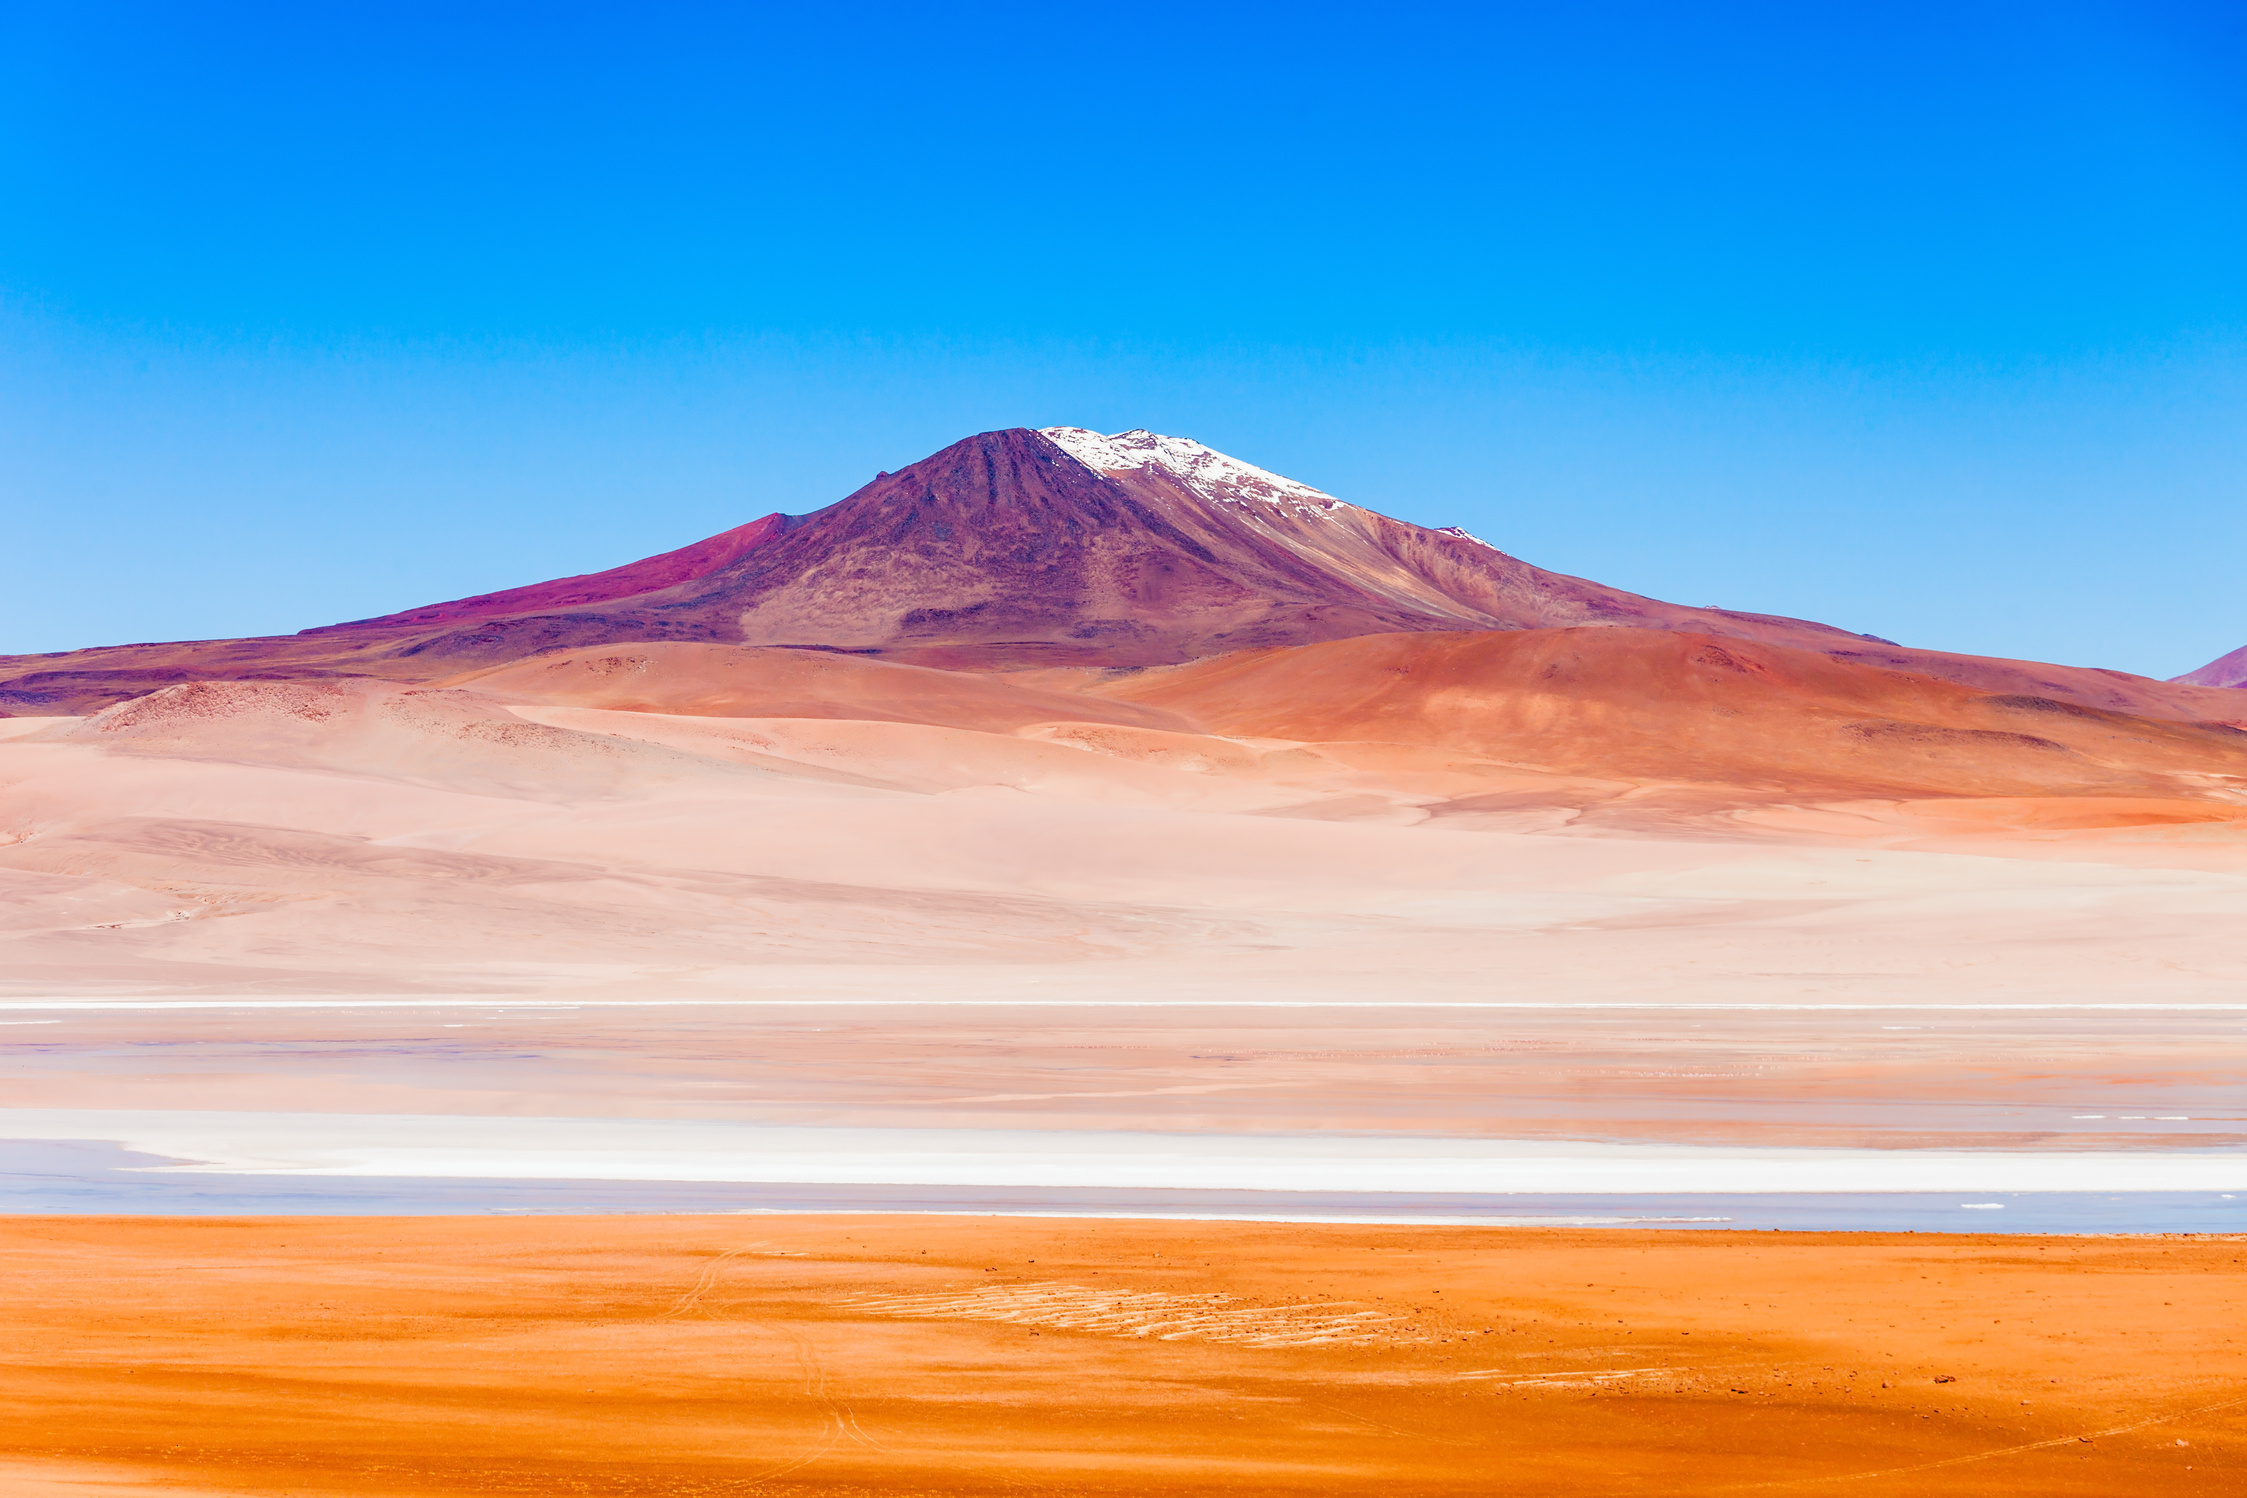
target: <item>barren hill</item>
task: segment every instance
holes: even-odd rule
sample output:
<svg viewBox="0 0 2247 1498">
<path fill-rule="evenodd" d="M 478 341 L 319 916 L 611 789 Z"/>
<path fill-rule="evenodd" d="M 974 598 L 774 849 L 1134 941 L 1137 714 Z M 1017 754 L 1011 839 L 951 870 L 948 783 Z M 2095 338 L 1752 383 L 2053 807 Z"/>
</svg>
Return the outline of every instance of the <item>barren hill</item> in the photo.
<svg viewBox="0 0 2247 1498">
<path fill-rule="evenodd" d="M 2247 688 L 2247 646 L 2243 646 L 2202 667 L 2173 679 L 2179 683 L 2218 688 Z"/>
<path fill-rule="evenodd" d="M 1395 520 L 1179 437 L 1058 427 L 995 431 L 968 438 L 806 516 L 769 515 L 687 547 L 609 570 L 420 607 L 284 637 L 135 645 L 0 660 L 0 714 L 85 713 L 170 685 L 207 679 L 438 681 L 566 650 L 664 642 L 841 652 L 928 667 L 984 672 L 1066 667 L 1139 668 L 1379 634 L 1605 628 L 1670 631 L 1783 645 L 1998 693 L 2030 694 L 2135 716 L 2229 722 L 2244 717 L 2231 691 L 2111 672 L 1923 652 L 1805 620 L 1681 606 L 1532 566 L 1458 529 L 1433 529 Z"/>
</svg>

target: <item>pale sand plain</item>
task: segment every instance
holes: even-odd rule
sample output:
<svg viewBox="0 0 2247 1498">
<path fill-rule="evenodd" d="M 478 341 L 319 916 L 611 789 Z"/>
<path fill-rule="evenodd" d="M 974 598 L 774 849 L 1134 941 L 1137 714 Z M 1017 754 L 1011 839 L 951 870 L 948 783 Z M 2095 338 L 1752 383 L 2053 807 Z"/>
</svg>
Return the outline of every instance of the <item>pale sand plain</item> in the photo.
<svg viewBox="0 0 2247 1498">
<path fill-rule="evenodd" d="M 0 1483 L 37 1498 L 316 1494 L 1566 1493 L 2235 1494 L 2247 1480 L 2247 1241 L 1642 1233 L 952 1218 L 791 1216 L 485 1219 L 0 1219 L 0 1365 L 12 1416 L 0 1433 Z"/>
<path fill-rule="evenodd" d="M 1585 774 L 1582 727 L 1458 743 L 1440 682 L 1419 717 L 1278 734 L 1276 698 L 1191 680 L 1201 711 L 1267 715 L 1234 733 L 1061 673 L 1013 681 L 780 653 L 770 682 L 676 668 L 657 651 L 560 662 L 567 691 L 493 673 L 453 690 L 245 683 L 174 691 L 102 718 L 0 724 L 0 1138 L 109 1139 L 216 1171 L 573 1179 L 1271 1186 L 1344 1183 L 1354 1191 L 2235 1190 L 2247 1127 L 2247 796 L 2189 744 L 2156 773 L 2075 770 L 2065 794 L 2039 794 L 2020 765 L 2052 753 L 1997 734 L 1986 758 L 1920 756 L 1879 784 L 1851 746 L 1814 787 L 1770 713 L 1629 728 L 1634 773 Z M 2223 1335 L 2238 1274 L 2218 1245 L 2149 1244 L 1725 1240 L 1728 1252 L 1628 1238 L 924 1219 L 773 1220 L 747 1235 L 832 1267 L 836 1237 L 950 1254 L 937 1277 L 848 1260 L 836 1283 L 741 1282 L 738 1314 L 662 1317 L 743 1231 L 725 1220 L 323 1225 L 12 1223 L 27 1314 L 50 1317 L 10 1379 L 70 1440 L 17 1442 L 16 1491 L 130 1492 L 156 1474 L 188 1491 L 800 1491 L 1487 1490 L 1494 1469 L 1525 1491 L 1697 1491 L 1826 1474 L 1865 1491 L 2020 1491 L 2015 1457 L 1874 1479 L 1859 1474 L 2028 1445 L 2038 1492 L 2231 1491 L 2191 1455 L 2224 1440 L 2240 1373 Z M 1471 1418 L 1437 1344 L 1290 1350 L 844 1311 L 828 1294 L 922 1295 L 1023 1260 L 1009 1284 L 1122 1284 L 1139 1294 L 1388 1299 L 1372 1244 L 1499 1254 L 1412 1289 L 1478 1299 L 1469 1334 L 1551 1314 L 1554 1355 L 1725 1329 L 1749 1393 L 1682 1379 L 1657 1401 L 1606 1382 L 1546 1386 L 1517 1346 Z M 2054 1253 L 2076 1268 L 2038 1293 L 2072 1305 L 2059 1342 L 1972 1324 L 2005 1390 L 1893 1415 L 1789 1382 L 1963 1356 L 1966 1318 Z M 1574 1264 L 1649 1267 L 1609 1332 L 1574 1300 Z M 1769 1283 L 1755 1317 L 1691 1321 L 1686 1308 Z M 848 1368 L 862 1442 L 815 1391 Z M 351 1276 L 410 1246 L 408 1289 Z M 2027 1382 L 2075 1390 L 2042 1409 Z"/>
</svg>

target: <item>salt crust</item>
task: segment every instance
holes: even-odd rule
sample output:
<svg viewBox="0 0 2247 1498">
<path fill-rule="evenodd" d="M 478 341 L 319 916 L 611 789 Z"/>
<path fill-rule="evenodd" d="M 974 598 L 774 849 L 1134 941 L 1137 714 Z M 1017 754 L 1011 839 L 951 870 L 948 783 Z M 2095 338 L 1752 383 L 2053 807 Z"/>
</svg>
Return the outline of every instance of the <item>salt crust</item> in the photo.
<svg viewBox="0 0 2247 1498">
<path fill-rule="evenodd" d="M 2219 1152 L 1915 1150 L 1726 1147 L 1378 1136 L 1323 1137 L 1090 1131 L 780 1127 L 711 1121 L 501 1116 L 0 1108 L 0 1138 L 112 1140 L 131 1150 L 194 1163 L 164 1173 L 856 1184 L 1564 1194 L 1924 1191 L 2002 1192 L 2247 1191 L 2247 1156 Z"/>
</svg>

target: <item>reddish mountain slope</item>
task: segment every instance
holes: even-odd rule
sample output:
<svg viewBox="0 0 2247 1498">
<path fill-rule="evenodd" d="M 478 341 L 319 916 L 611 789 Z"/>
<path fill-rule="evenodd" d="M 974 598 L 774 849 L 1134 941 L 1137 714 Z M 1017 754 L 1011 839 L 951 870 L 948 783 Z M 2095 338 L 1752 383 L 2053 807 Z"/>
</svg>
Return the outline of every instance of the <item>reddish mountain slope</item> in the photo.
<svg viewBox="0 0 2247 1498">
<path fill-rule="evenodd" d="M 1624 623 L 1825 644 L 1862 643 L 1862 638 L 1809 622 L 1682 608 L 1529 566 L 1461 533 L 1427 530 L 1369 512 L 1169 438 L 1202 462 L 1200 474 L 1151 461 L 1137 467 L 1093 468 L 1048 434 L 1017 429 L 973 437 L 899 473 L 885 476 L 723 569 L 630 605 L 638 619 L 665 632 L 759 644 L 822 645 L 979 666 L 1163 664 L 1247 647 L 1303 643 L 1379 631 Z M 1112 445 L 1091 455 L 1126 460 L 1138 454 Z"/>
<path fill-rule="evenodd" d="M 593 574 L 582 575 L 436 604 L 403 612 L 304 631 L 309 634 L 332 630 L 416 627 L 507 615 L 530 614 L 608 602 L 652 592 L 701 577 L 725 567 L 749 551 L 784 532 L 792 518 L 775 513 L 673 551 Z"/>
<path fill-rule="evenodd" d="M 1909 673 L 1873 668 L 1786 646 L 1665 631 L 1582 629 L 1376 635 L 1291 649 L 1254 651 L 1137 674 L 1087 689 L 1095 695 L 1170 711 L 1212 733 L 1248 738 L 1419 744 L 1542 770 L 1835 796 L 2100 795 L 2222 800 L 2228 815 L 2247 815 L 2236 799 L 2247 786 L 2247 731 L 2108 713 L 2043 696 L 1985 692 Z"/>
<path fill-rule="evenodd" d="M 2247 647 L 2242 647 L 2196 670 L 2173 679 L 2177 682 L 2215 688 L 2247 688 Z"/>
</svg>

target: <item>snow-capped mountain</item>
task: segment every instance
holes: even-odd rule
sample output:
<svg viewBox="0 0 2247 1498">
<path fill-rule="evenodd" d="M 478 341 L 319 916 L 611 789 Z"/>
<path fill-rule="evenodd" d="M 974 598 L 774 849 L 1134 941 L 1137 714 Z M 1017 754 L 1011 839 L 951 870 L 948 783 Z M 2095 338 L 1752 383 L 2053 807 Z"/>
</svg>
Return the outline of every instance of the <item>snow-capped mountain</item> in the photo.
<svg viewBox="0 0 2247 1498">
<path fill-rule="evenodd" d="M 1048 427 L 1040 432 L 1088 467 L 1105 473 L 1116 474 L 1157 467 L 1205 498 L 1221 503 L 1293 506 L 1305 513 L 1325 512 L 1344 503 L 1319 490 L 1223 454 L 1191 439 L 1167 436 L 1140 429 L 1105 435 L 1076 427 Z"/>
<path fill-rule="evenodd" d="M 2201 700 L 2229 695 L 2124 676 L 1919 652 L 1808 621 L 1668 603 L 1535 567 L 1461 531 L 1400 522 L 1187 439 L 1138 429 L 1111 434 L 1060 427 L 993 431 L 965 439 L 809 515 L 769 515 L 688 547 L 591 575 L 529 585 L 282 638 L 124 647 L 0 661 L 0 712 L 86 711 L 184 679 L 363 676 L 427 681 L 564 647 L 665 640 L 810 647 L 971 669 L 1160 666 L 1228 652 L 1398 632 L 1624 627 L 1754 639 L 1807 648 L 1858 664 L 1927 674 L 1978 687 L 2161 716 L 2218 717 Z"/>
<path fill-rule="evenodd" d="M 715 574 L 644 601 L 649 621 L 716 629 L 749 644 L 823 644 L 969 665 L 1150 665 L 1237 649 L 1398 630 L 1514 628 L 1623 623 L 1828 643 L 1853 638 L 1819 625 L 1681 608 L 1532 567 L 1469 538 L 1396 521 L 1182 438 L 1137 431 L 1108 435 L 1063 428 L 992 432 L 965 440 L 808 517 Z"/>
</svg>

